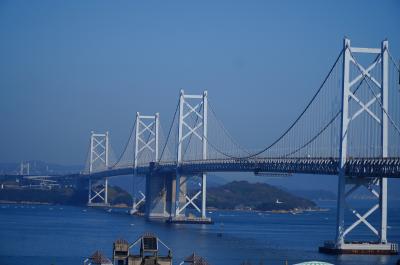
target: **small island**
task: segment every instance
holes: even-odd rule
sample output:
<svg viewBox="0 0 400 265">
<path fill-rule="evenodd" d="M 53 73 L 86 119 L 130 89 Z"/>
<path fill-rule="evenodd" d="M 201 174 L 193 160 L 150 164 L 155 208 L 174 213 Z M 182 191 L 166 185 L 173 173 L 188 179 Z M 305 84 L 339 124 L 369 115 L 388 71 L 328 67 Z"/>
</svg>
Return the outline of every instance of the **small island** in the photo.
<svg viewBox="0 0 400 265">
<path fill-rule="evenodd" d="M 221 186 L 210 188 L 207 192 L 207 201 L 208 207 L 223 210 L 249 210 L 258 211 L 287 212 L 310 210 L 316 210 L 318 209 L 315 203 L 311 200 L 296 196 L 288 192 L 265 183 L 250 183 L 246 181 L 234 181 Z"/>
</svg>

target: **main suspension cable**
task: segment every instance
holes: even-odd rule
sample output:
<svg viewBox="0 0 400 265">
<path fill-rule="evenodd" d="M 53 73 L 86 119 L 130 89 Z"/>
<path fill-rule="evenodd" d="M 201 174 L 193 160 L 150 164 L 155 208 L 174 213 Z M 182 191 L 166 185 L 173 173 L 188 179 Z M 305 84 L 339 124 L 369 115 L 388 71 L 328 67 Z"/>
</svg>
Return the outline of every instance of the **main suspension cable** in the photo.
<svg viewBox="0 0 400 265">
<path fill-rule="evenodd" d="M 129 138 L 123 150 L 123 151 L 117 161 L 118 162 L 116 162 L 110 167 L 113 168 L 120 162 L 126 151 L 128 147 L 132 137 L 133 132 L 136 126 L 136 118 L 134 124 L 131 129 Z"/>
<path fill-rule="evenodd" d="M 344 49 L 342 49 L 339 54 L 331 68 L 316 92 L 304 109 L 294 122 L 289 126 L 287 130 L 283 131 L 285 132 L 273 142 L 269 145 L 263 149 L 255 153 L 242 157 L 237 157 L 227 154 L 227 153 L 217 149 L 214 144 L 210 144 L 216 151 L 223 155 L 233 159 L 246 159 L 253 158 L 259 155 L 273 147 L 276 144 L 283 138 L 286 136 L 302 117 L 306 112 L 309 108 L 324 86 L 333 71 L 342 55 L 343 55 Z"/>
<path fill-rule="evenodd" d="M 172 130 L 176 116 L 177 112 L 179 108 L 180 103 L 178 99 L 178 103 L 175 109 L 174 115 L 172 120 L 171 123 L 168 133 L 166 140 L 161 153 L 159 160 L 160 161 L 162 160 L 162 156 L 163 156 L 165 150 L 168 143 L 169 138 L 172 131 Z"/>
</svg>

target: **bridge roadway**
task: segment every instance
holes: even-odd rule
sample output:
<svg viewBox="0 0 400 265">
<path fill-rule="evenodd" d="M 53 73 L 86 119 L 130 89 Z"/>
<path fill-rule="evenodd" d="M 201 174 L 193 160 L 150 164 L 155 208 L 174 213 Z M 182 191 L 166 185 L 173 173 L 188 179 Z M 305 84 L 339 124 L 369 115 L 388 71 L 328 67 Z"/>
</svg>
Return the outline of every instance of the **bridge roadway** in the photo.
<svg viewBox="0 0 400 265">
<path fill-rule="evenodd" d="M 256 173 L 260 172 L 281 173 L 315 174 L 328 175 L 338 175 L 339 158 L 253 158 L 251 159 L 215 159 L 184 161 L 178 166 L 176 162 L 152 162 L 148 164 L 138 166 L 137 171 L 137 175 L 157 174 L 174 175 L 177 171 L 184 175 L 193 175 L 204 172 L 252 172 Z M 346 164 L 346 175 L 350 177 L 356 177 L 373 178 L 377 177 L 400 178 L 400 158 L 349 158 Z M 125 167 L 116 167 L 88 174 L 89 173 L 74 174 L 73 177 L 83 177 L 97 179 L 108 177 L 124 175 L 132 175 L 133 171 L 133 166 L 127 166 Z"/>
</svg>

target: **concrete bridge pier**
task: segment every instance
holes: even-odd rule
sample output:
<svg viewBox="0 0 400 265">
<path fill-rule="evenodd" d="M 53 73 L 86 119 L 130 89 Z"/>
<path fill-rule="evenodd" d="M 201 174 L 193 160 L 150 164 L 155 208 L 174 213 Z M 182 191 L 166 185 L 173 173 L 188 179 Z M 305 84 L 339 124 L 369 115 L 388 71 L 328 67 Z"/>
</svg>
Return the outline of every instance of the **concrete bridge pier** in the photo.
<svg viewBox="0 0 400 265">
<path fill-rule="evenodd" d="M 166 174 L 155 173 L 151 173 L 146 176 L 146 202 L 145 200 L 146 215 L 147 219 L 152 220 L 167 220 L 171 215 L 172 204 L 174 195 L 173 182 L 173 176 Z"/>
<path fill-rule="evenodd" d="M 170 218 L 174 218 L 185 217 L 186 213 L 186 208 L 182 206 L 184 206 L 186 202 L 186 200 L 185 196 L 187 192 L 187 180 L 188 178 L 179 174 L 175 174 L 177 175 L 172 178 L 171 193 L 171 206 L 172 212 L 171 210 Z"/>
<path fill-rule="evenodd" d="M 166 220 L 170 218 L 175 215 L 176 209 L 175 205 L 176 201 L 176 177 L 173 175 L 156 173 L 152 174 L 151 173 L 146 176 L 146 202 L 145 200 L 146 217 L 150 220 Z M 185 201 L 186 186 L 186 182 L 184 177 L 180 177 L 180 191 L 182 191 L 179 196 L 179 205 L 184 205 Z M 184 216 L 186 212 L 182 211 L 178 215 Z"/>
<path fill-rule="evenodd" d="M 168 184 L 167 186 L 168 177 L 165 175 L 157 174 L 153 174 L 149 173 L 151 174 L 146 175 L 146 194 L 145 192 L 146 199 L 145 203 L 146 215 L 147 219 L 154 220 L 166 220 L 169 216 L 169 212 L 167 208 L 167 190 Z"/>
<path fill-rule="evenodd" d="M 188 181 L 192 178 L 198 176 L 183 176 L 179 174 L 173 174 L 149 173 L 146 177 L 146 217 L 150 220 L 164 220 L 171 223 L 202 223 L 206 224 L 211 223 L 211 219 L 206 217 L 206 211 L 205 196 L 199 196 L 205 194 L 206 187 L 204 183 L 207 179 L 201 173 L 201 186 L 200 190 L 190 191 L 195 194 L 189 194 L 188 187 Z M 188 209 L 190 207 L 194 209 L 189 213 Z"/>
</svg>

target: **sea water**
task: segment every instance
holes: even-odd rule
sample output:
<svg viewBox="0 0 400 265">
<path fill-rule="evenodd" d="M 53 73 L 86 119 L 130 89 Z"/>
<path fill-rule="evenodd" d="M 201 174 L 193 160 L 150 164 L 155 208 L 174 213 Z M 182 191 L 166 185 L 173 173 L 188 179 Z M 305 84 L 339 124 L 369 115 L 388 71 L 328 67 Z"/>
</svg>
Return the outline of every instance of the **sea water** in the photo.
<svg viewBox="0 0 400 265">
<path fill-rule="evenodd" d="M 127 215 L 127 210 L 110 210 L 68 206 L 7 204 L 0 204 L 0 265 L 66 265 L 83 264 L 84 259 L 96 250 L 100 250 L 111 259 L 113 241 L 121 237 L 133 243 L 144 232 L 155 233 L 172 251 L 174 264 L 178 264 L 193 252 L 204 257 L 211 264 L 240 264 L 246 261 L 256 264 L 291 264 L 311 260 L 319 260 L 341 265 L 362 264 L 395 264 L 399 256 L 337 255 L 318 254 L 318 248 L 326 240 L 333 239 L 335 235 L 335 224 L 336 206 L 335 202 L 325 202 L 320 205 L 328 211 L 277 214 L 262 212 L 217 211 L 208 212 L 208 216 L 214 220 L 215 225 L 168 224 L 161 222 L 147 222 L 143 217 Z M 398 203 L 390 202 L 388 236 L 390 242 L 400 242 L 400 214 Z M 363 223 L 354 232 L 355 237 L 368 239 L 371 233 Z M 361 214 L 367 210 L 365 201 L 358 204 Z M 371 223 L 376 224 L 378 215 L 370 217 Z M 356 220 L 350 214 L 346 217 Z"/>
</svg>

